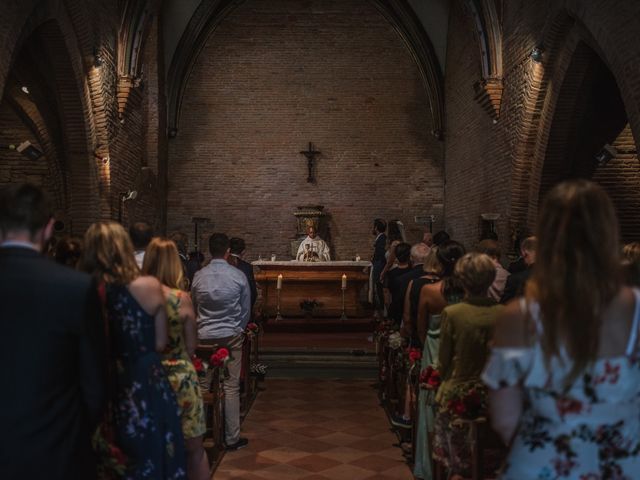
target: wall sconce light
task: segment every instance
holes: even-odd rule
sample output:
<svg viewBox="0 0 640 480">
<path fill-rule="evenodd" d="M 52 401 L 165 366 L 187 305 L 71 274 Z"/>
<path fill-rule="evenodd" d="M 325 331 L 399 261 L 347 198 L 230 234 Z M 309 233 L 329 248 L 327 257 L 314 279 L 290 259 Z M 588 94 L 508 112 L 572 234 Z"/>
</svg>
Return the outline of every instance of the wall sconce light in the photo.
<svg viewBox="0 0 640 480">
<path fill-rule="evenodd" d="M 24 142 L 17 146 L 15 150 L 31 160 L 36 160 L 40 158 L 43 154 L 39 149 L 34 146 L 28 141 L 24 141 Z"/>
<path fill-rule="evenodd" d="M 100 50 L 96 47 L 94 47 L 93 52 L 94 62 L 93 62 L 95 67 L 97 67 L 97 68 L 102 66 L 104 62 L 104 59 L 102 54 Z"/>
<path fill-rule="evenodd" d="M 609 161 L 616 157 L 617 153 L 617 149 L 611 145 L 607 143 L 602 148 L 596 155 L 595 158 L 599 167 L 606 165 Z"/>
<path fill-rule="evenodd" d="M 543 55 L 545 50 L 543 45 L 539 44 L 532 49 L 530 56 L 532 60 L 536 63 L 541 63 L 543 58 Z"/>
<path fill-rule="evenodd" d="M 25 85 L 24 85 L 21 87 L 21 91 L 29 96 L 30 92 L 27 86 Z"/>
<path fill-rule="evenodd" d="M 138 192 L 135 190 L 130 190 L 126 192 L 119 192 L 119 199 L 118 222 L 122 224 L 122 220 L 124 203 L 131 200 L 136 200 Z"/>
</svg>

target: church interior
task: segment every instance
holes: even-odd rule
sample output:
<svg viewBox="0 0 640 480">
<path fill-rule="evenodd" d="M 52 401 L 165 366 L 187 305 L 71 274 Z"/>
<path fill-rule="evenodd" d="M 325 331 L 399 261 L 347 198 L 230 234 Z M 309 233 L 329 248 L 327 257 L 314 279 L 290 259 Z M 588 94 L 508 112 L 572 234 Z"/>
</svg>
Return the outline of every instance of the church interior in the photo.
<svg viewBox="0 0 640 480">
<path fill-rule="evenodd" d="M 378 283 L 376 219 L 402 226 L 400 242 L 415 245 L 442 231 L 472 253 L 483 239 L 493 240 L 504 267 L 522 257 L 521 241 L 535 234 L 546 195 L 567 180 L 585 179 L 598 185 L 612 201 L 618 219 L 620 243 L 640 242 L 640 165 L 635 138 L 640 138 L 640 2 L 617 0 L 26 0 L 0 2 L 0 188 L 27 182 L 43 189 L 51 203 L 54 238 L 81 238 L 94 222 L 116 221 L 126 229 L 143 221 L 157 236 L 167 237 L 180 231 L 186 239 L 184 255 L 210 262 L 210 237 L 217 232 L 246 242 L 243 258 L 253 266 L 258 296 L 244 350 L 240 387 L 242 431 L 249 445 L 236 451 L 224 447 L 224 371 L 202 391 L 208 427 L 203 439 L 212 479 L 339 479 L 640 478 L 640 469 L 630 476 L 499 477 L 508 449 L 483 418 L 465 419 L 467 468 L 459 474 L 435 453 L 430 425 L 424 433 L 425 384 L 418 347 L 393 345 L 394 330 L 386 321 L 390 306 L 378 306 Z"/>
</svg>

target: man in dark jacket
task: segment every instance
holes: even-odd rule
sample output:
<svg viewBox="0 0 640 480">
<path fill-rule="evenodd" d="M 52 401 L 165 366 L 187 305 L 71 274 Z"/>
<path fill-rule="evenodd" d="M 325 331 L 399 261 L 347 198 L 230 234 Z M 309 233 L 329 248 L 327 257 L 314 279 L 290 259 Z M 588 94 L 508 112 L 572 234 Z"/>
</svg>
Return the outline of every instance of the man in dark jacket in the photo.
<svg viewBox="0 0 640 480">
<path fill-rule="evenodd" d="M 51 235 L 53 223 L 45 197 L 40 189 L 31 185 L 11 185 L 0 190 L 0 315 L 2 337 L 0 382 L 3 386 L 0 407 L 0 478 L 10 480 L 43 478 L 61 480 L 91 480 L 96 478 L 95 460 L 90 443 L 90 437 L 101 415 L 104 401 L 104 333 L 96 287 L 90 276 L 58 264 L 44 257 L 40 252 Z"/>
<path fill-rule="evenodd" d="M 242 258 L 246 249 L 245 241 L 241 238 L 234 237 L 230 239 L 230 250 L 229 263 L 237 267 L 244 273 L 248 280 L 251 293 L 251 307 L 254 307 L 257 297 L 257 287 L 255 279 L 253 266 Z"/>
<path fill-rule="evenodd" d="M 503 295 L 500 302 L 504 304 L 515 298 L 523 295 L 526 283 L 530 277 L 536 258 L 536 254 L 537 242 L 536 237 L 532 236 L 523 240 L 520 247 L 522 258 L 526 267 L 524 270 L 511 274 L 507 279 Z"/>
</svg>

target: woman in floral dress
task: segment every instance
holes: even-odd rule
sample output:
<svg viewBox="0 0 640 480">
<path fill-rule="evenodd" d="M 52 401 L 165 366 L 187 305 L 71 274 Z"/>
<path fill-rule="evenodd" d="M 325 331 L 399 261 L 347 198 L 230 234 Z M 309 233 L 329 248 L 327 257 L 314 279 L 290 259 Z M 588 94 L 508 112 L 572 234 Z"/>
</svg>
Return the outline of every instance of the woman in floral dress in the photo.
<svg viewBox="0 0 640 480">
<path fill-rule="evenodd" d="M 538 228 L 538 253 L 533 276 L 526 289 L 526 297 L 507 306 L 498 321 L 492 354 L 482 378 L 490 388 L 490 406 L 493 426 L 511 447 L 501 478 L 505 480 L 551 479 L 584 480 L 635 480 L 640 478 L 640 368 L 638 342 L 640 323 L 640 292 L 621 284 L 617 219 L 612 202 L 603 190 L 591 182 L 580 180 L 560 184 L 551 191 L 543 202 Z"/>
<path fill-rule="evenodd" d="M 158 352 L 163 351 L 167 343 L 167 318 L 161 285 L 157 279 L 149 276 L 141 276 L 135 260 L 131 241 L 122 226 L 114 222 L 94 223 L 85 234 L 85 250 L 82 263 L 84 270 L 94 273 L 106 286 L 105 307 L 108 319 L 112 390 L 113 429 L 115 433 L 115 444 L 121 451 L 118 462 L 123 464 L 119 475 L 126 480 L 169 480 L 186 479 L 186 457 L 175 395 L 169 383 Z"/>
<path fill-rule="evenodd" d="M 162 282 L 169 322 L 168 344 L 163 356 L 163 364 L 166 368 L 171 385 L 176 394 L 181 414 L 182 428 L 186 443 L 188 476 L 189 480 L 206 480 L 210 477 L 208 461 L 203 446 L 203 438 L 206 428 L 203 404 L 197 373 L 190 359 L 194 355 L 197 342 L 197 330 L 193 306 L 189 294 L 182 290 L 186 283 L 177 248 L 173 241 L 155 237 L 147 247 L 143 265 L 143 273 L 157 277 Z"/>
</svg>

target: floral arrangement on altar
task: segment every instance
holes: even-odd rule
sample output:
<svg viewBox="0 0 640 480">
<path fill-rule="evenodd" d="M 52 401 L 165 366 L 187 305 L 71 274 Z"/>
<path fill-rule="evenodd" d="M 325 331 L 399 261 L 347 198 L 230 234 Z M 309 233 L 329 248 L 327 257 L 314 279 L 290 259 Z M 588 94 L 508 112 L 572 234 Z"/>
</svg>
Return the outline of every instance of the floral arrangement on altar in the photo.
<svg viewBox="0 0 640 480">
<path fill-rule="evenodd" d="M 437 390 L 442 382 L 441 378 L 440 373 L 433 365 L 429 365 L 421 371 L 419 378 L 419 382 L 420 388 L 428 390 Z"/>
<path fill-rule="evenodd" d="M 474 420 L 482 416 L 486 415 L 487 407 L 487 388 L 480 384 L 463 384 L 456 387 L 447 393 L 443 399 L 442 404 L 444 408 L 452 417 L 467 420 Z"/>
</svg>

